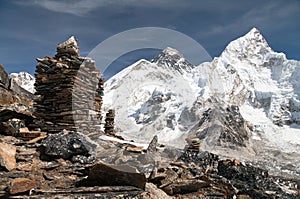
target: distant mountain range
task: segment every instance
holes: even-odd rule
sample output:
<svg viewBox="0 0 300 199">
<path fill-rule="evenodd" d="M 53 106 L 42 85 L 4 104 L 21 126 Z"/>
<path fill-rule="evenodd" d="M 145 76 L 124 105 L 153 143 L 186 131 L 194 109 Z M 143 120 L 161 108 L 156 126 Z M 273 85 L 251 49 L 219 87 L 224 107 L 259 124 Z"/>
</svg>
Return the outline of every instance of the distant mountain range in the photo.
<svg viewBox="0 0 300 199">
<path fill-rule="evenodd" d="M 288 60 L 284 53 L 277 53 L 272 50 L 258 29 L 254 28 L 245 35 L 229 43 L 221 55 L 210 62 L 203 63 L 198 66 L 193 66 L 177 50 L 168 47 L 150 61 L 140 60 L 120 72 L 108 80 L 105 84 L 105 95 L 104 99 L 105 107 L 115 109 L 116 113 L 115 123 L 117 132 L 128 139 L 132 139 L 138 142 L 148 142 L 154 135 L 158 135 L 158 139 L 162 143 L 178 147 L 182 147 L 186 144 L 185 139 L 191 137 L 197 137 L 202 140 L 201 148 L 221 154 L 244 159 L 251 159 L 256 156 L 256 160 L 264 161 L 277 159 L 273 151 L 279 151 L 283 154 L 284 158 L 277 160 L 289 162 L 296 161 L 300 165 L 299 153 L 300 147 L 300 61 Z M 292 166 L 291 170 L 299 170 L 299 166 Z M 294 158 L 297 153 L 299 158 Z"/>
</svg>

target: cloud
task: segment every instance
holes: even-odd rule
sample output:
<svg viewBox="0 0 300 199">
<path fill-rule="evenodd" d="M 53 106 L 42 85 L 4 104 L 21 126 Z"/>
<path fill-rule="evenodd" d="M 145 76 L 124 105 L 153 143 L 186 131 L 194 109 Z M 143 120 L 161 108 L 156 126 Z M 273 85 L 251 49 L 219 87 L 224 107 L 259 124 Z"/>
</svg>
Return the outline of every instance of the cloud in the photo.
<svg viewBox="0 0 300 199">
<path fill-rule="evenodd" d="M 17 4 L 22 5 L 34 6 L 38 6 L 51 11 L 65 13 L 81 16 L 99 7 L 103 4 L 108 4 L 103 0 L 98 0 L 100 1 L 94 0 L 34 0 L 22 1 L 18 0 L 20 1 L 16 1 Z"/>
<path fill-rule="evenodd" d="M 187 5 L 182 2 L 178 0 L 166 0 L 162 1 L 158 0 L 153 0 L 149 1 L 145 0 L 27 0 L 29 1 L 16 0 L 15 4 L 16 3 L 20 5 L 37 6 L 41 7 L 48 10 L 56 12 L 72 14 L 78 16 L 82 16 L 100 7 L 112 6 L 117 7 L 135 6 L 140 7 L 150 6 L 161 7 L 167 6 L 168 7 L 183 6 Z"/>
</svg>

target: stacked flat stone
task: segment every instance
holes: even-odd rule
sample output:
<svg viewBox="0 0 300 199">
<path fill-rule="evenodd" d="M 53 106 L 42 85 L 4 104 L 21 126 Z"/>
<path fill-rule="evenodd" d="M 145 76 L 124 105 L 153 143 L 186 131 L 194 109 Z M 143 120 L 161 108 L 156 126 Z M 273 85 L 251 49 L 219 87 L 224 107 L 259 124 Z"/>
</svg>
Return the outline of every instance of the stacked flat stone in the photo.
<svg viewBox="0 0 300 199">
<path fill-rule="evenodd" d="M 188 142 L 188 146 L 186 150 L 188 151 L 195 152 L 199 152 L 200 150 L 200 139 L 198 138 L 190 138 L 185 140 Z"/>
<path fill-rule="evenodd" d="M 98 130 L 101 119 L 101 111 L 103 91 L 103 86 L 104 80 L 100 78 L 101 74 L 99 70 L 96 69 L 95 61 L 89 58 L 84 57 L 80 57 L 77 42 L 73 36 L 65 42 L 57 46 L 57 54 L 53 57 L 46 56 L 44 59 L 37 59 L 38 64 L 36 67 L 35 76 L 36 80 L 35 87 L 36 91 L 35 108 L 35 116 L 41 119 L 37 123 L 43 131 L 54 133 L 60 132 L 64 129 L 69 130 L 91 131 Z"/>
<path fill-rule="evenodd" d="M 105 130 L 105 134 L 108 135 L 113 135 L 115 134 L 114 129 L 114 117 L 115 115 L 113 110 L 111 108 L 106 114 L 105 123 L 105 127 L 104 125 Z"/>
</svg>

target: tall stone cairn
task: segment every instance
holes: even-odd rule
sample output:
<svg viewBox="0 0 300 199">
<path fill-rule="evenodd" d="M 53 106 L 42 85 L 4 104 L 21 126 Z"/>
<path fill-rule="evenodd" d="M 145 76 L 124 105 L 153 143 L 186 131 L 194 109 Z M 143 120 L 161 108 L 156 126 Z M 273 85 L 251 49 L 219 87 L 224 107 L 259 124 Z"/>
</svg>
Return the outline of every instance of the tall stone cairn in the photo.
<svg viewBox="0 0 300 199">
<path fill-rule="evenodd" d="M 111 109 L 110 108 L 106 114 L 105 123 L 104 129 L 105 127 L 105 134 L 108 135 L 113 135 L 115 134 L 114 129 L 114 117 L 115 115 L 113 110 Z"/>
<path fill-rule="evenodd" d="M 57 46 L 57 54 L 53 57 L 46 56 L 44 59 L 37 59 L 38 64 L 36 65 L 35 76 L 36 80 L 35 85 L 36 93 L 34 109 L 35 108 L 34 115 L 39 119 L 36 123 L 43 131 L 47 131 L 50 133 L 57 133 L 64 129 L 69 130 L 79 130 L 85 132 L 89 132 L 99 130 L 99 124 L 102 119 L 101 115 L 101 111 L 103 91 L 103 86 L 104 80 L 100 78 L 101 74 L 99 70 L 96 69 L 95 61 L 89 58 L 80 56 L 76 38 L 72 37 Z"/>
</svg>

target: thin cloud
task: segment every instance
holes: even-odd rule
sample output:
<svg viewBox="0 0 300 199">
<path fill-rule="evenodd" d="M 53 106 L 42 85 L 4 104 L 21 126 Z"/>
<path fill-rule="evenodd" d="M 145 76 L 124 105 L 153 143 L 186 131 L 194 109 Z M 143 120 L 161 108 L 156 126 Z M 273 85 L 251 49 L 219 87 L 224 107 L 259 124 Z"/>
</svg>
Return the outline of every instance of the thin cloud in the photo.
<svg viewBox="0 0 300 199">
<path fill-rule="evenodd" d="M 56 0 L 31 0 L 27 1 L 16 1 L 17 4 L 22 5 L 34 6 L 38 6 L 51 11 L 65 13 L 81 16 L 101 6 L 106 1 L 102 0 L 98 0 L 100 1 L 94 0 L 60 0 L 62 1 Z"/>
<path fill-rule="evenodd" d="M 39 6 L 45 9 L 56 12 L 72 14 L 78 16 L 82 16 L 100 7 L 115 6 L 121 7 L 132 6 L 142 7 L 147 6 L 163 7 L 164 6 L 170 7 L 174 7 L 178 6 L 185 7 L 186 4 L 178 0 L 172 0 L 174 1 L 168 0 L 163 1 L 157 0 L 148 1 L 146 0 L 116 0 L 112 1 L 106 0 L 32 0 L 24 1 L 18 0 L 14 3 L 21 5 L 35 6 Z"/>
</svg>

